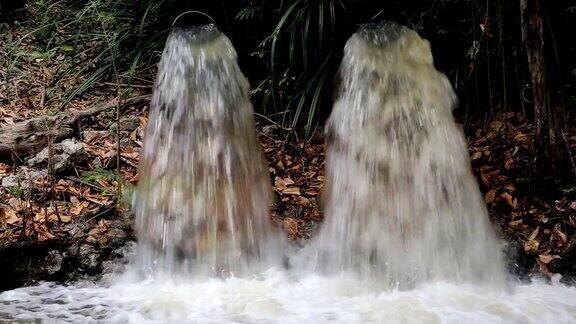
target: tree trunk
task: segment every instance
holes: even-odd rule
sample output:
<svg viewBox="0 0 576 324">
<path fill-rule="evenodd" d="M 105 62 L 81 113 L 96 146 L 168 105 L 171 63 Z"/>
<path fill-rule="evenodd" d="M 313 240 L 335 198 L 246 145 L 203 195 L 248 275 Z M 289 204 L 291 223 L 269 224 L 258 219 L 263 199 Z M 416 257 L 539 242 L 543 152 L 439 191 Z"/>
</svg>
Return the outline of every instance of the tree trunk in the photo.
<svg viewBox="0 0 576 324">
<path fill-rule="evenodd" d="M 550 94 L 547 81 L 547 74 L 544 53 L 544 38 L 541 0 L 520 0 L 522 35 L 522 39 L 526 49 L 529 67 L 531 73 L 533 97 L 534 111 L 536 130 L 535 146 L 537 157 L 537 167 L 541 168 L 546 171 L 549 175 L 556 174 L 564 164 L 566 155 L 563 147 L 562 124 L 562 112 L 552 109 L 550 99 Z"/>
</svg>

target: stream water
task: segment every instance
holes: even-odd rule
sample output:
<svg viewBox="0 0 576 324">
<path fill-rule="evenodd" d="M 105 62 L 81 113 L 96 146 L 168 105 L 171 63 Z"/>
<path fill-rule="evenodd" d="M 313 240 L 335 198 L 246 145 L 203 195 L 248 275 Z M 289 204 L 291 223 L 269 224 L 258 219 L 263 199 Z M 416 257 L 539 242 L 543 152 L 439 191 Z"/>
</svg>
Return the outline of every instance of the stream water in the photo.
<svg viewBox="0 0 576 324">
<path fill-rule="evenodd" d="M 434 69 L 429 44 L 414 32 L 393 23 L 363 26 L 347 43 L 339 76 L 340 84 L 334 109 L 326 127 L 328 147 L 324 207 L 326 220 L 316 238 L 300 251 L 291 252 L 269 221 L 270 186 L 265 162 L 256 140 L 252 109 L 248 97 L 248 83 L 238 68 L 236 54 L 229 40 L 212 25 L 174 30 L 170 35 L 160 64 L 140 166 L 140 183 L 133 200 L 139 241 L 135 255 L 126 273 L 98 282 L 77 282 L 68 286 L 47 282 L 0 293 L 0 320 L 13 321 L 137 323 L 501 323 L 576 323 L 576 288 L 540 282 L 519 283 L 506 276 L 499 243 L 491 227 L 476 182 L 470 172 L 465 140 L 450 115 L 456 98 L 447 78 Z"/>
<path fill-rule="evenodd" d="M 424 284 L 414 289 L 376 292 L 362 280 L 346 274 L 329 277 L 310 273 L 304 276 L 293 277 L 284 270 L 270 269 L 258 277 L 250 278 L 205 279 L 196 281 L 161 278 L 143 280 L 139 277 L 124 276 L 109 288 L 104 287 L 100 284 L 78 283 L 71 286 L 66 286 L 44 283 L 35 287 L 22 288 L 2 293 L 0 297 L 0 319 L 43 319 L 47 322 L 56 321 L 89 322 L 98 320 L 109 323 L 355 323 L 573 323 L 576 316 L 576 289 L 540 283 L 518 285 L 507 291 L 500 291 L 482 286 L 441 282 Z"/>
</svg>

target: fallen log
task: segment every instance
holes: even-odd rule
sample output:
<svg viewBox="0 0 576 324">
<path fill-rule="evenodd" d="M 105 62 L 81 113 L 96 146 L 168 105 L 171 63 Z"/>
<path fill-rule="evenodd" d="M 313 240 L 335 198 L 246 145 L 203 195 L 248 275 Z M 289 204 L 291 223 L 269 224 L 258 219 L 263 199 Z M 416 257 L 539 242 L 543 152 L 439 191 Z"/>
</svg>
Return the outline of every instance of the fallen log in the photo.
<svg viewBox="0 0 576 324">
<path fill-rule="evenodd" d="M 54 142 L 70 137 L 74 134 L 74 127 L 82 118 L 91 116 L 115 107 L 119 104 L 116 99 L 106 103 L 96 105 L 87 109 L 57 114 L 52 116 L 44 116 L 34 118 L 5 127 L 0 128 L 0 159 L 12 158 L 19 155 L 27 155 L 36 153 L 45 147 L 50 139 Z M 120 106 L 129 106 L 147 102 L 150 100 L 151 95 L 144 95 L 126 99 L 120 102 Z"/>
</svg>

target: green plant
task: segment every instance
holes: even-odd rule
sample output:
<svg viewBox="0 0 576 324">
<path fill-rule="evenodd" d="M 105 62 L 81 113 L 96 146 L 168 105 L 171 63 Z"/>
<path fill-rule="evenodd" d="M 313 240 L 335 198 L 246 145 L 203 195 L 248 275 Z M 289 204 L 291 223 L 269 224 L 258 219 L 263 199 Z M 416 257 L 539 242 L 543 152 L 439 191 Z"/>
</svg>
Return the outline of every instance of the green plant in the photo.
<svg viewBox="0 0 576 324">
<path fill-rule="evenodd" d="M 60 108 L 88 90 L 98 81 L 116 76 L 129 83 L 139 71 L 148 69 L 154 65 L 167 30 L 157 30 L 159 16 L 167 14 L 158 9 L 169 0 L 96 0 L 74 1 L 52 0 L 36 0 L 31 5 L 35 27 L 32 31 L 24 35 L 14 42 L 14 50 L 10 51 L 12 71 L 16 67 L 21 56 L 18 51 L 20 45 L 32 37 L 37 48 L 30 58 L 48 60 L 60 53 L 64 54 L 69 64 L 55 76 L 56 80 L 73 80 L 63 96 L 65 100 L 60 102 Z"/>
<path fill-rule="evenodd" d="M 24 187 L 20 186 L 13 186 L 15 187 L 10 187 L 7 189 L 10 194 L 17 198 L 21 198 L 20 199 L 24 198 L 26 192 Z"/>
<path fill-rule="evenodd" d="M 275 27 L 271 34 L 260 44 L 260 48 L 269 48 L 268 58 L 271 71 L 271 77 L 265 80 L 254 90 L 262 95 L 261 101 L 266 105 L 270 102 L 273 109 L 273 114 L 279 114 L 283 126 L 292 129 L 303 128 L 306 135 L 310 135 L 318 122 L 318 115 L 322 107 L 329 105 L 330 85 L 340 57 L 334 53 L 340 49 L 333 44 L 343 44 L 343 40 L 338 34 L 338 15 L 346 12 L 347 7 L 342 1 L 320 0 L 296 0 L 286 7 L 280 9 L 281 14 Z"/>
<path fill-rule="evenodd" d="M 87 182 L 91 183 L 95 183 L 99 180 L 113 181 L 117 181 L 119 177 L 118 176 L 114 171 L 108 170 L 101 168 L 96 168 L 96 169 L 84 172 L 81 176 L 81 179 Z"/>
</svg>

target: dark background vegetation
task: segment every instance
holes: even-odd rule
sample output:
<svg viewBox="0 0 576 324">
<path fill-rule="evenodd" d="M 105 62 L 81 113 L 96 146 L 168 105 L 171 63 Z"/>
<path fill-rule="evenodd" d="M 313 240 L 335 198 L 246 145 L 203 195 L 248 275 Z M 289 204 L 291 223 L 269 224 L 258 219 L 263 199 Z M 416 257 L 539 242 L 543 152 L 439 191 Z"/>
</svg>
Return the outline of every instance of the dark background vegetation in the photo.
<svg viewBox="0 0 576 324">
<path fill-rule="evenodd" d="M 105 76 L 112 77 L 115 68 L 122 72 L 122 78 L 128 78 L 153 66 L 157 61 L 174 18 L 185 10 L 198 10 L 210 15 L 233 42 L 239 54 L 241 67 L 251 82 L 256 110 L 287 127 L 309 136 L 330 112 L 332 84 L 345 42 L 359 24 L 384 20 L 393 20 L 416 30 L 432 43 L 437 68 L 447 74 L 458 92 L 461 103 L 457 115 L 466 121 L 475 118 L 487 119 L 502 111 L 524 111 L 530 116 L 532 98 L 530 75 L 521 35 L 520 1 L 490 0 L 411 0 L 381 1 L 359 0 L 259 0 L 244 1 L 152 0 L 88 0 L 78 1 L 36 0 L 28 3 L 16 0 L 2 0 L 1 21 L 6 24 L 20 20 L 30 13 L 23 6 L 33 6 L 39 23 L 33 31 L 35 42 L 45 51 L 64 46 L 77 46 L 87 41 L 101 41 L 101 54 L 90 64 L 80 67 L 86 74 L 87 82 L 68 94 L 69 98 L 80 95 L 95 81 Z M 576 26 L 576 4 L 568 0 L 542 1 L 546 60 L 553 106 L 569 111 L 576 105 L 576 46 L 572 39 Z M 55 36 L 61 28 L 69 28 L 69 38 L 56 40 Z M 188 18 L 193 23 L 207 22 L 199 14 Z"/>
</svg>

